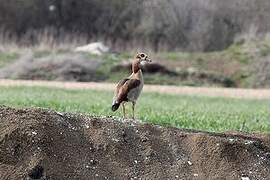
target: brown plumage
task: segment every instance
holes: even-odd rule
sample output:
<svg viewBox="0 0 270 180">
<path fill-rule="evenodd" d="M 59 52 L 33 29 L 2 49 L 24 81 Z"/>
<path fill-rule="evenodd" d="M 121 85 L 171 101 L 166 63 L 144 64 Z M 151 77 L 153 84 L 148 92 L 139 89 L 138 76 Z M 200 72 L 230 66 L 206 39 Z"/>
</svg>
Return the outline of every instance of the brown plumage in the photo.
<svg viewBox="0 0 270 180">
<path fill-rule="evenodd" d="M 122 80 L 117 84 L 114 99 L 113 97 L 112 111 L 116 111 L 122 103 L 123 109 L 124 118 L 126 118 L 125 105 L 126 102 L 132 102 L 132 108 L 133 114 L 132 112 L 132 117 L 134 120 L 134 111 L 136 102 L 140 94 L 144 84 L 143 77 L 141 69 L 141 63 L 144 62 L 151 62 L 147 55 L 143 53 L 138 53 L 135 57 L 132 64 L 132 73 L 129 77 Z"/>
</svg>

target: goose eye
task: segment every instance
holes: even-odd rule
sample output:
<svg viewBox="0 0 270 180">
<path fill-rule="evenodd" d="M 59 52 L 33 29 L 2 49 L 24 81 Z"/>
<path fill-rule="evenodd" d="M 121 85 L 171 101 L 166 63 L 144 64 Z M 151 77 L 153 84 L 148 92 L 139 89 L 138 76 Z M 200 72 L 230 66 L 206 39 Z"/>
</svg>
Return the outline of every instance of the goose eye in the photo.
<svg viewBox="0 0 270 180">
<path fill-rule="evenodd" d="M 141 54 L 141 58 L 144 58 L 146 56 L 143 54 Z"/>
</svg>

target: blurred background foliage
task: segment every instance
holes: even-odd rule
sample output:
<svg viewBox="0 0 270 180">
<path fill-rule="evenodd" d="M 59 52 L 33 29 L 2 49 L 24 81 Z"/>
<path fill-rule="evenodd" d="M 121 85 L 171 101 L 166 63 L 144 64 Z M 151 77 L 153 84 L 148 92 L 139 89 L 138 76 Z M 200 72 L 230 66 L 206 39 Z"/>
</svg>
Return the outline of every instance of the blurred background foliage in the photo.
<svg viewBox="0 0 270 180">
<path fill-rule="evenodd" d="M 270 38 L 269 34 L 270 28 L 270 0 L 264 0 L 179 0 L 53 0 L 14 0 L 10 1 L 0 0 L 0 78 L 78 81 L 101 81 L 114 82 L 128 74 L 130 70 L 130 63 L 128 63 L 138 51 L 148 52 L 156 64 L 143 70 L 148 74 L 145 78 L 146 83 L 153 84 L 230 87 L 253 88 L 270 88 Z M 101 42 L 110 48 L 110 52 L 99 56 L 88 53 L 74 52 L 76 47 L 86 45 L 93 42 Z"/>
<path fill-rule="evenodd" d="M 151 47 L 154 51 L 165 50 L 212 51 L 225 49 L 234 42 L 235 38 L 244 35 L 263 35 L 269 32 L 270 24 L 270 4 L 268 0 L 228 0 L 224 1 L 210 0 L 111 0 L 46 0 L 14 0 L 12 1 L 0 0 L 0 24 L 2 33 L 6 34 L 5 39 L 8 40 L 12 39 L 23 44 L 33 44 L 38 43 L 43 40 L 39 35 L 52 36 L 55 41 L 62 41 L 71 34 L 77 37 L 82 37 L 86 40 L 100 39 L 109 42 L 119 49 L 131 48 L 137 45 Z"/>
</svg>

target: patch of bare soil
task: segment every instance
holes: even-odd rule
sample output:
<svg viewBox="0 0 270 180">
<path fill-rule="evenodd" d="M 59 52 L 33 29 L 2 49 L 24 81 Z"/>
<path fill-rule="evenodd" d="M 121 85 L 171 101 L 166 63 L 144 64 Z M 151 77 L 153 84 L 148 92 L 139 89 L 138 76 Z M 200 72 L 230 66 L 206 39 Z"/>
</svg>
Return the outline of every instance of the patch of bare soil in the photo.
<svg viewBox="0 0 270 180">
<path fill-rule="evenodd" d="M 253 89 L 227 88 L 199 87 L 177 86 L 153 85 L 145 85 L 143 90 L 144 92 L 153 93 L 171 94 L 182 95 L 198 96 L 215 97 L 223 97 L 243 99 L 261 99 L 263 100 L 270 99 L 270 89 Z M 20 80 L 0 79 L 0 86 L 12 87 L 13 86 L 23 86 L 34 87 L 36 86 L 54 88 L 77 89 L 85 89 L 105 91 L 114 91 L 116 84 L 111 83 L 83 82 L 66 82 L 54 81 Z"/>
<path fill-rule="evenodd" d="M 114 118 L 102 118 L 79 115 L 63 114 L 48 110 L 36 109 L 15 109 L 1 106 L 0 111 L 0 180 L 36 179 L 65 180 L 83 179 L 81 180 L 98 179 L 182 179 L 240 179 L 246 177 L 253 179 L 269 179 L 270 169 L 270 135 L 250 135 L 235 133 L 218 134 L 162 127 L 129 121 L 122 122 Z"/>
</svg>

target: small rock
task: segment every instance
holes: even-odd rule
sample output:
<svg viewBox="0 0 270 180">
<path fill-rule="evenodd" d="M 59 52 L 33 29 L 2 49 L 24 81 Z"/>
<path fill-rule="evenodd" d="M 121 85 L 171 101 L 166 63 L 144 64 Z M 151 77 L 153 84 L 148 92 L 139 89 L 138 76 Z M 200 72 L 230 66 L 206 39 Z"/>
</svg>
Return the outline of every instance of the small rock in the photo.
<svg viewBox="0 0 270 180">
<path fill-rule="evenodd" d="M 108 53 L 110 49 L 110 48 L 106 46 L 101 42 L 93 42 L 95 43 L 91 43 L 87 45 L 78 47 L 75 50 L 75 52 L 85 52 L 96 55 L 101 55 L 105 53 Z"/>
<path fill-rule="evenodd" d="M 112 138 L 113 141 L 118 142 L 121 140 L 115 139 L 117 138 Z"/>
<path fill-rule="evenodd" d="M 65 116 L 61 113 L 59 112 L 56 112 L 56 114 L 62 117 Z"/>
<path fill-rule="evenodd" d="M 244 141 L 246 142 L 243 144 L 248 145 L 255 143 L 252 141 Z"/>
<path fill-rule="evenodd" d="M 74 127 L 70 128 L 73 130 L 76 130 L 76 128 Z"/>
</svg>

